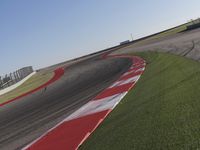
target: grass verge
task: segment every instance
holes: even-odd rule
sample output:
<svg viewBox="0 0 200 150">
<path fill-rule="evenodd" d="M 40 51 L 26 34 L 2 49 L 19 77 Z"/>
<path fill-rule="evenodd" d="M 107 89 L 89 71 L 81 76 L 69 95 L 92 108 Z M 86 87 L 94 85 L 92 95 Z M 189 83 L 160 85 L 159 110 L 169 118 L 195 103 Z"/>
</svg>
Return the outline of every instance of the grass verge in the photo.
<svg viewBox="0 0 200 150">
<path fill-rule="evenodd" d="M 14 98 L 20 95 L 36 88 L 45 83 L 53 77 L 54 73 L 52 72 L 38 72 L 20 86 L 13 90 L 0 96 L 0 103 L 2 103 Z"/>
<path fill-rule="evenodd" d="M 173 55 L 153 52 L 142 52 L 137 54 L 145 59 L 148 63 L 145 71 L 133 90 L 129 92 L 125 98 L 121 102 L 105 120 L 89 138 L 79 149 L 96 150 L 134 150 L 150 149 L 155 150 L 166 149 L 175 150 L 182 149 L 186 150 L 191 149 L 196 149 L 200 148 L 200 99 L 200 63 L 181 57 Z"/>
</svg>

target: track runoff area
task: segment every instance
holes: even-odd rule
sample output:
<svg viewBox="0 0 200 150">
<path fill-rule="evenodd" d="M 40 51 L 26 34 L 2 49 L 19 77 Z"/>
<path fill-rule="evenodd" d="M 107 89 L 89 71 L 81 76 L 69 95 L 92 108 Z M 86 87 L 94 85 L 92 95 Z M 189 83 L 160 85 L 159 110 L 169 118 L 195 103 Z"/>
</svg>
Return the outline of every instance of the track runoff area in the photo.
<svg viewBox="0 0 200 150">
<path fill-rule="evenodd" d="M 142 58 L 135 56 L 121 55 L 107 56 L 107 55 L 102 57 L 105 59 L 109 57 L 122 58 L 128 58 L 132 60 L 132 64 L 128 71 L 121 75 L 118 80 L 113 83 L 112 85 L 107 88 L 86 104 L 72 114 L 66 118 L 61 122 L 34 141 L 23 148 L 23 150 L 46 150 L 44 149 L 53 150 L 57 149 L 62 150 L 71 150 L 78 149 L 80 146 L 90 135 L 101 123 L 106 117 L 110 113 L 123 98 L 134 86 L 144 71 L 145 70 L 146 62 Z"/>
</svg>

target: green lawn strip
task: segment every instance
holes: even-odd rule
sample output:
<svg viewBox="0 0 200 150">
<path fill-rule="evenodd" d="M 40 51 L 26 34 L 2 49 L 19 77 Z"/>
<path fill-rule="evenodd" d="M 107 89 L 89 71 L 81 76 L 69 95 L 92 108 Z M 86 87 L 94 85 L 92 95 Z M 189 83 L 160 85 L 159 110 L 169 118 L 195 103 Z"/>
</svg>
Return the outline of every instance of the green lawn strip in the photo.
<svg viewBox="0 0 200 150">
<path fill-rule="evenodd" d="M 150 149 L 155 150 L 165 149 L 176 150 L 184 149 L 184 150 L 200 148 L 200 78 L 200 63 L 178 56 L 168 54 L 152 52 L 142 52 L 136 54 L 147 60 L 148 64 L 144 73 L 136 85 L 105 120 L 89 138 L 79 149 L 94 150 L 134 150 L 132 149 L 141 150 L 141 149 L 148 150 Z"/>
<path fill-rule="evenodd" d="M 2 103 L 14 98 L 20 95 L 36 88 L 45 83 L 53 77 L 54 73 L 52 72 L 38 72 L 20 86 L 13 90 L 7 93 L 0 96 L 0 103 Z"/>
</svg>

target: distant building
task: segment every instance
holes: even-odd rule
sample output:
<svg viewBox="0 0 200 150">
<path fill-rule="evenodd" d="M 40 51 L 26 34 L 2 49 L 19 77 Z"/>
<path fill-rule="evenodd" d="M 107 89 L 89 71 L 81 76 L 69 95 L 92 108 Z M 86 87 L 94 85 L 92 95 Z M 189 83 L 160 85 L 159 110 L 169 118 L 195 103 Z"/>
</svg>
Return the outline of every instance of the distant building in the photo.
<svg viewBox="0 0 200 150">
<path fill-rule="evenodd" d="M 24 78 L 33 72 L 33 70 L 32 66 L 27 66 L 29 67 L 25 67 L 18 70 L 20 75 L 20 78 Z"/>
<path fill-rule="evenodd" d="M 122 45 L 130 43 L 130 42 L 131 41 L 127 40 L 119 43 L 121 44 L 119 45 Z"/>
</svg>

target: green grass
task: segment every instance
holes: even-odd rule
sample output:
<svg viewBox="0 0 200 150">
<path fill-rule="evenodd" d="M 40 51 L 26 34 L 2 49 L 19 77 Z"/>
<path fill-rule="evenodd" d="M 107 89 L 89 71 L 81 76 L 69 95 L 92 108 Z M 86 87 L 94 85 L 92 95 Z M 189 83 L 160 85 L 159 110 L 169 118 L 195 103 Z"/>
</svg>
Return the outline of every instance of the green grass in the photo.
<svg viewBox="0 0 200 150">
<path fill-rule="evenodd" d="M 147 150 L 179 150 L 200 149 L 200 63 L 181 57 L 173 55 L 153 52 L 144 52 L 136 54 L 147 60 L 148 64 L 144 73 L 133 90 L 128 93 L 128 94 L 106 119 L 89 138 L 80 148 L 84 150 Z"/>
<path fill-rule="evenodd" d="M 36 88 L 43 84 L 49 80 L 53 77 L 53 72 L 39 72 L 34 75 L 24 83 L 20 86 L 17 88 L 7 93 L 0 96 L 0 103 L 2 103 L 14 98 L 20 95 Z"/>
</svg>

